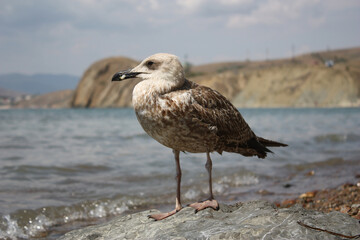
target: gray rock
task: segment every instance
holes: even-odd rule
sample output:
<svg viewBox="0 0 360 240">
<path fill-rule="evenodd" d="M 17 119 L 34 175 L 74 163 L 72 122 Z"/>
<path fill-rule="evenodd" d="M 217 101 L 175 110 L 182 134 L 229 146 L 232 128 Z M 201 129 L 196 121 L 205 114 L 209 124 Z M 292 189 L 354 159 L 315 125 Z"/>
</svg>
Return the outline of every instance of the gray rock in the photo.
<svg viewBox="0 0 360 240">
<path fill-rule="evenodd" d="M 261 201 L 252 201 L 254 202 L 240 203 L 232 206 L 221 204 L 219 212 L 211 209 L 206 209 L 195 214 L 192 208 L 186 207 L 173 216 L 161 221 L 154 221 L 146 216 L 151 213 L 158 211 L 156 210 L 146 211 L 116 218 L 107 223 L 96 226 L 92 226 L 70 232 L 58 239 L 63 240 L 94 240 L 127 239 L 174 239 L 178 240 L 189 239 L 265 239 L 342 239 L 327 233 L 309 229 L 299 225 L 296 221 L 301 221 L 309 225 L 325 229 L 346 235 L 355 235 L 360 234 L 360 225 L 357 220 L 339 212 L 332 212 L 327 214 L 314 211 L 310 211 L 297 206 L 287 209 L 279 209 L 267 202 Z"/>
</svg>

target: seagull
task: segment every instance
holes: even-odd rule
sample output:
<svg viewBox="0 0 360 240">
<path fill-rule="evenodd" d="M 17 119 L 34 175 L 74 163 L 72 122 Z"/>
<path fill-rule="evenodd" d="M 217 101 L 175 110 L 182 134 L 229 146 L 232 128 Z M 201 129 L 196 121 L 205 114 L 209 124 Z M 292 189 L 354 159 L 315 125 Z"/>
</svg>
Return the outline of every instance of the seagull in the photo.
<svg viewBox="0 0 360 240">
<path fill-rule="evenodd" d="M 132 95 L 132 102 L 138 120 L 145 132 L 164 146 L 172 149 L 175 158 L 177 187 L 175 209 L 169 212 L 152 214 L 148 217 L 157 220 L 161 220 L 173 215 L 182 209 L 180 193 L 182 176 L 180 164 L 180 152 L 201 153 L 206 153 L 207 160 L 205 166 L 208 173 L 209 197 L 206 201 L 193 203 L 187 206 L 193 207 L 196 213 L 206 208 L 219 209 L 219 204 L 214 198 L 212 188 L 212 161 L 209 153 L 216 152 L 220 153 L 225 152 L 237 153 L 246 156 L 256 156 L 264 159 L 268 153 L 273 153 L 267 147 L 288 146 L 282 143 L 262 138 L 255 135 L 240 113 L 231 102 L 218 92 L 210 88 L 199 85 L 186 79 L 184 70 L 177 56 L 165 53 L 158 53 L 147 58 L 138 65 L 132 69 L 115 73 L 111 81 L 120 81 L 132 78 L 138 78 L 143 79 L 134 87 Z"/>
</svg>

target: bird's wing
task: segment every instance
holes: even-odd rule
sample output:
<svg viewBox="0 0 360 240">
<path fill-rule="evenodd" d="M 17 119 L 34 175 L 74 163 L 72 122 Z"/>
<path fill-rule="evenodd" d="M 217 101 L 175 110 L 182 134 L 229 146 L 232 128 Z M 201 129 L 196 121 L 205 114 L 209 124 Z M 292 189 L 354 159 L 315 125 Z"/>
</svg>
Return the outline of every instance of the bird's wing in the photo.
<svg viewBox="0 0 360 240">
<path fill-rule="evenodd" d="M 186 81 L 182 88 L 176 90 L 169 93 L 164 96 L 167 100 L 177 106 L 177 115 L 178 123 L 182 122 L 191 129 L 194 135 L 199 135 L 211 138 L 217 142 L 213 149 L 221 153 L 222 151 L 235 152 L 239 153 L 245 156 L 252 156 L 256 155 L 261 158 L 266 157 L 266 152 L 272 152 L 259 142 L 258 138 L 253 132 L 243 118 L 238 110 L 223 96 L 218 92 L 207 87 L 198 85 L 190 81 Z"/>
<path fill-rule="evenodd" d="M 241 115 L 237 109 L 222 95 L 218 92 L 207 87 L 199 86 L 191 90 L 192 96 L 195 101 L 193 105 L 194 111 L 194 117 L 199 117 L 201 121 L 203 121 L 211 125 L 216 127 L 218 131 L 217 134 L 219 137 L 226 136 L 227 139 L 235 140 L 240 142 L 244 142 L 253 137 L 254 135 L 250 128 Z"/>
<path fill-rule="evenodd" d="M 243 143 L 256 136 L 252 131 L 239 112 L 225 97 L 218 92 L 210 88 L 192 83 L 189 81 L 191 83 L 191 87 L 188 91 L 191 97 L 192 101 L 191 107 L 185 115 L 210 126 L 211 129 L 216 130 L 216 134 L 220 139 L 225 137 L 227 141 L 232 141 L 240 143 Z"/>
</svg>

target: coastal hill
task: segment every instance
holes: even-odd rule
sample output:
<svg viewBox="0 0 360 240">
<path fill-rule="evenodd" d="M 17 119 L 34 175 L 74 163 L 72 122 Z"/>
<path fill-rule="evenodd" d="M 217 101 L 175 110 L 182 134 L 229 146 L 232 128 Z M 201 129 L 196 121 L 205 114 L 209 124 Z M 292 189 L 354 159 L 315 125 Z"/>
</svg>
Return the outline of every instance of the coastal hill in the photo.
<svg viewBox="0 0 360 240">
<path fill-rule="evenodd" d="M 138 62 L 129 58 L 121 57 L 113 57 L 111 58 L 107 58 L 94 63 L 86 70 L 76 89 L 71 102 L 72 107 L 90 108 L 109 107 L 127 107 L 131 106 L 131 100 L 132 90 L 139 80 L 129 81 L 125 81 L 120 84 L 115 84 L 111 82 L 112 75 L 121 70 L 125 70 L 136 66 Z"/>
<path fill-rule="evenodd" d="M 302 55 L 292 59 L 271 60 L 251 62 L 252 61 L 215 63 L 190 67 L 186 77 L 190 80 L 217 90 L 229 99 L 237 107 L 341 107 L 360 106 L 360 48 L 349 49 L 321 52 Z M 101 60 L 93 64 L 87 69 L 77 87 L 71 101 L 71 107 L 87 107 L 91 108 L 112 107 L 131 107 L 131 93 L 138 80 L 127 80 L 115 83 L 111 81 L 112 75 L 118 71 L 128 69 L 135 66 L 140 62 L 128 58 L 120 57 L 114 57 Z"/>
<path fill-rule="evenodd" d="M 64 108 L 69 108 L 71 99 L 72 99 L 74 90 L 60 90 L 62 91 L 57 91 L 41 95 L 33 96 L 31 99 L 27 100 L 22 100 L 16 103 L 11 107 L 13 108 L 44 108 L 42 109 L 49 108 L 53 109 Z"/>
</svg>

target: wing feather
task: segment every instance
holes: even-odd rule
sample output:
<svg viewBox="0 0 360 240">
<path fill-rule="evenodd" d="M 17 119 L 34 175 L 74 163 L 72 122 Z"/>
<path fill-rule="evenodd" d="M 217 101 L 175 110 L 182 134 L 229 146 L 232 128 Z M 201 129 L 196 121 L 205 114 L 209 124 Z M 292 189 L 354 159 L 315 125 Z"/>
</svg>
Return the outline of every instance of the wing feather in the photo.
<svg viewBox="0 0 360 240">
<path fill-rule="evenodd" d="M 283 144 L 257 137 L 246 122 L 239 112 L 233 105 L 233 104 L 217 91 L 207 87 L 199 85 L 190 81 L 186 80 L 184 85 L 180 88 L 172 92 L 167 94 L 167 98 L 175 100 L 178 106 L 178 114 L 177 119 L 181 118 L 195 135 L 200 135 L 207 139 L 206 142 L 213 146 L 209 148 L 220 153 L 223 151 L 240 153 L 245 156 L 257 156 L 260 158 L 264 158 L 270 150 L 265 146 L 286 146 Z"/>
<path fill-rule="evenodd" d="M 240 144 L 244 143 L 255 136 L 255 135 L 250 128 L 243 118 L 238 110 L 223 96 L 218 92 L 207 87 L 198 85 L 194 88 L 190 90 L 191 95 L 194 100 L 192 112 L 191 111 L 192 117 L 196 118 L 205 123 L 217 129 L 217 134 L 219 138 L 226 142 L 236 142 Z"/>
</svg>

